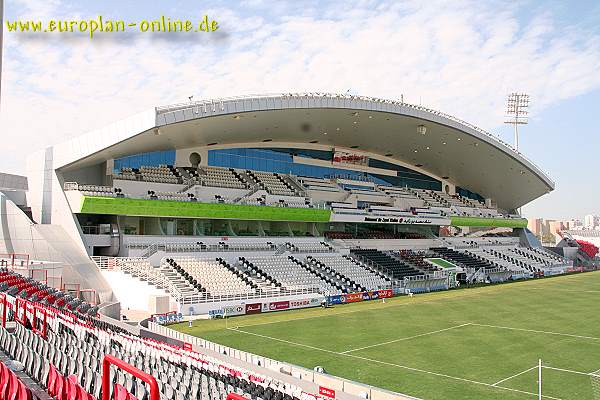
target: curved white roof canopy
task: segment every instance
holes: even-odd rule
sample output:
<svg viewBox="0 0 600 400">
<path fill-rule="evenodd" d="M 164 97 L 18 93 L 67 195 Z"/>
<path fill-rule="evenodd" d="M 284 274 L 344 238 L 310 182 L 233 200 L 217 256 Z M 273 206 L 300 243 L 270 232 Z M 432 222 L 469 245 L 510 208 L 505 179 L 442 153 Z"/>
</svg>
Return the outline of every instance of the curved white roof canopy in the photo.
<svg viewBox="0 0 600 400">
<path fill-rule="evenodd" d="M 162 107 L 134 116 L 55 147 L 55 168 L 73 169 L 132 154 L 165 149 L 177 149 L 204 146 L 211 144 L 226 145 L 261 143 L 266 140 L 275 148 L 277 142 L 296 143 L 300 147 L 315 141 L 320 145 L 349 148 L 387 156 L 444 178 L 458 186 L 495 200 L 501 209 L 513 210 L 554 189 L 554 183 L 548 175 L 523 155 L 496 137 L 470 124 L 443 113 L 418 106 L 393 101 L 356 96 L 308 93 L 251 96 L 186 103 Z M 426 134 L 418 133 L 418 125 L 426 126 Z"/>
</svg>

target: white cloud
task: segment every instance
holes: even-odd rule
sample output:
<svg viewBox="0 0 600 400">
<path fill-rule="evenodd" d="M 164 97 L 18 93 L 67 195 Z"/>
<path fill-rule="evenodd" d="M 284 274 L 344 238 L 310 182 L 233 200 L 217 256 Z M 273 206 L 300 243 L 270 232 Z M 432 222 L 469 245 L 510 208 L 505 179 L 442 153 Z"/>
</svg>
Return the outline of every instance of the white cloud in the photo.
<svg viewBox="0 0 600 400">
<path fill-rule="evenodd" d="M 306 7 L 298 17 L 279 6 L 271 8 L 266 16 L 247 15 L 235 8 L 207 10 L 219 20 L 224 37 L 185 36 L 177 39 L 141 34 L 88 39 L 65 36 L 58 39 L 24 37 L 5 32 L 5 53 L 1 123 L 3 143 L 9 157 L 0 158 L 0 170 L 22 172 L 26 154 L 155 105 L 185 101 L 189 95 L 208 98 L 252 93 L 314 91 L 351 92 L 397 99 L 402 93 L 408 101 L 432 106 L 490 129 L 501 123 L 505 95 L 512 90 L 526 91 L 532 95 L 535 113 L 556 102 L 600 88 L 600 38 L 573 28 L 556 26 L 549 12 L 526 22 L 519 21 L 514 6 L 483 7 L 479 2 L 434 3 L 424 6 L 416 2 L 394 2 L 387 4 L 363 0 L 351 6 L 346 2 L 321 9 Z M 41 14 L 51 16 L 60 9 L 58 1 L 45 2 Z M 37 8 L 37 2 L 20 0 L 27 10 Z M 265 7 L 266 2 L 249 1 L 250 6 Z"/>
</svg>

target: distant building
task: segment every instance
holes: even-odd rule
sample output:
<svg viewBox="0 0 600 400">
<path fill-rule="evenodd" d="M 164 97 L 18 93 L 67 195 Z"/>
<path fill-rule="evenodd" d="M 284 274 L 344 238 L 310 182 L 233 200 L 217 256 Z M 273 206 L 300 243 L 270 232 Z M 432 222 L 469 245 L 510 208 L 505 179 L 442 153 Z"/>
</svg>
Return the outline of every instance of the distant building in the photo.
<svg viewBox="0 0 600 400">
<path fill-rule="evenodd" d="M 584 216 L 584 227 L 591 230 L 595 229 L 599 227 L 600 227 L 600 217 L 597 215 L 591 214 Z"/>
<path fill-rule="evenodd" d="M 584 225 L 583 222 L 577 219 L 572 219 L 568 221 L 567 222 L 567 228 L 570 230 L 579 230 L 583 229 Z"/>
<path fill-rule="evenodd" d="M 542 235 L 544 220 L 541 218 L 530 218 L 528 221 L 528 229 L 535 235 L 539 237 Z"/>
</svg>

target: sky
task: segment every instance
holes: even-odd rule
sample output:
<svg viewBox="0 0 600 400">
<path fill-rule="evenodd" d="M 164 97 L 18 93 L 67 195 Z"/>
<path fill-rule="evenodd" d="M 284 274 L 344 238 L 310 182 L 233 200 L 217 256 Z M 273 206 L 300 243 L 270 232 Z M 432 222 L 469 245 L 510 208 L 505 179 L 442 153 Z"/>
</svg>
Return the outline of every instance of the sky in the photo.
<svg viewBox="0 0 600 400">
<path fill-rule="evenodd" d="M 279 92 L 334 92 L 398 99 L 435 108 L 473 123 L 512 144 L 512 127 L 503 124 L 506 94 L 516 91 L 531 95 L 530 122 L 521 128 L 520 151 L 552 176 L 557 189 L 522 208 L 524 216 L 564 219 L 600 212 L 600 47 L 600 1 L 375 1 L 210 1 L 166 0 L 152 1 L 82 0 L 75 3 L 59 0 L 9 0 L 5 2 L 5 20 L 25 19 L 62 20 L 97 18 L 130 20 L 155 19 L 162 15 L 196 21 L 206 15 L 220 23 L 217 33 L 156 34 L 135 32 L 98 34 L 92 39 L 84 33 L 13 33 L 4 26 L 4 53 L 0 118 L 0 171 L 24 174 L 27 154 L 155 106 L 186 101 L 191 94 L 196 99 Z"/>
</svg>

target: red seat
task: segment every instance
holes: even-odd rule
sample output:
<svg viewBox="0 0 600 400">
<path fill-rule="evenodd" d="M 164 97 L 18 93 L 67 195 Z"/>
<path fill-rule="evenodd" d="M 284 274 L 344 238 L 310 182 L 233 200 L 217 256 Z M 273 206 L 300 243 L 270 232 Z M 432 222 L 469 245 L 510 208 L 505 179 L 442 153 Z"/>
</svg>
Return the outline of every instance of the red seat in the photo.
<svg viewBox="0 0 600 400">
<path fill-rule="evenodd" d="M 54 365 L 50 364 L 49 369 L 48 379 L 46 384 L 48 393 L 52 396 L 56 396 L 56 381 L 58 372 L 54 366 Z"/>
<path fill-rule="evenodd" d="M 114 400 L 128 400 L 129 398 L 129 394 L 127 390 L 121 385 L 119 384 L 115 384 L 114 389 Z"/>
<path fill-rule="evenodd" d="M 16 375 L 11 371 L 10 370 L 9 387 L 8 394 L 6 399 L 9 400 L 17 400 L 17 396 L 19 388 L 19 381 Z"/>
<path fill-rule="evenodd" d="M 78 388 L 79 386 L 77 381 L 77 377 L 75 375 L 71 375 L 66 379 L 64 380 L 65 384 L 65 391 L 64 389 L 65 395 L 67 400 L 78 400 L 79 392 Z"/>
<path fill-rule="evenodd" d="M 0 363 L 0 400 L 5 400 L 7 396 L 8 392 L 9 378 L 10 376 L 8 368 L 2 363 Z"/>
<path fill-rule="evenodd" d="M 54 397 L 58 400 L 64 400 L 66 399 L 65 390 L 65 380 L 63 376 L 57 371 L 56 370 L 55 391 Z"/>
<path fill-rule="evenodd" d="M 85 396 L 81 399 L 86 400 L 97 400 L 93 395 L 86 392 L 85 391 Z"/>
<path fill-rule="evenodd" d="M 23 382 L 19 380 L 19 382 L 18 400 L 32 400 L 32 395 L 31 391 Z"/>
</svg>

